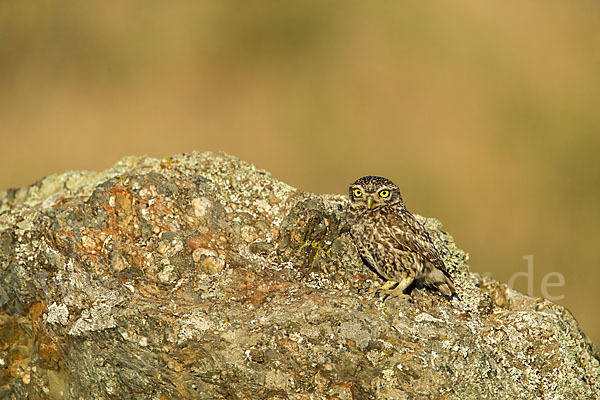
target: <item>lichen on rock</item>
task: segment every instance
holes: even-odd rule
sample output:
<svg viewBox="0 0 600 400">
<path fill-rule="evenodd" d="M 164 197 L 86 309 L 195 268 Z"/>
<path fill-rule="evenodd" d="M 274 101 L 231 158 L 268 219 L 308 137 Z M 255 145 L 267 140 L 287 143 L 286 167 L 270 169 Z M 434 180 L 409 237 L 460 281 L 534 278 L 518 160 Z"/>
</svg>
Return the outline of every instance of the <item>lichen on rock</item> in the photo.
<svg viewBox="0 0 600 400">
<path fill-rule="evenodd" d="M 137 398 L 142 399 L 381 399 L 438 398 L 461 399 L 600 398 L 599 363 L 572 315 L 561 306 L 517 293 L 501 283 L 470 273 L 466 256 L 436 219 L 418 217 L 430 232 L 456 284 L 459 297 L 449 300 L 430 290 L 413 290 L 411 301 L 373 297 L 367 290 L 382 283 L 363 263 L 351 241 L 344 220 L 346 197 L 337 195 L 317 195 L 296 190 L 247 163 L 225 154 L 191 153 L 159 160 L 147 157 L 128 157 L 102 173 L 74 171 L 45 178 L 28 187 L 0 192 L 0 398 L 21 399 Z"/>
</svg>

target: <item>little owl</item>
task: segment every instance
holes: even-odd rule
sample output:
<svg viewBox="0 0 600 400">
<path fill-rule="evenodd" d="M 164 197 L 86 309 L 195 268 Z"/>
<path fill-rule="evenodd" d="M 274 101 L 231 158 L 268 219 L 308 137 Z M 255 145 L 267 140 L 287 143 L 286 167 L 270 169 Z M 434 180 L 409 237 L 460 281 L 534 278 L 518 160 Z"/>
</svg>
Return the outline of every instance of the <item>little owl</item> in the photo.
<svg viewBox="0 0 600 400">
<path fill-rule="evenodd" d="M 415 281 L 425 286 L 436 288 L 446 296 L 451 296 L 455 289 L 443 262 L 429 235 L 423 226 L 405 207 L 398 186 L 389 180 L 381 177 L 365 176 L 352 183 L 349 188 L 350 202 L 346 218 L 355 244 L 361 256 L 379 275 L 387 281 L 381 288 L 382 293 L 405 298 L 404 290 Z"/>
</svg>

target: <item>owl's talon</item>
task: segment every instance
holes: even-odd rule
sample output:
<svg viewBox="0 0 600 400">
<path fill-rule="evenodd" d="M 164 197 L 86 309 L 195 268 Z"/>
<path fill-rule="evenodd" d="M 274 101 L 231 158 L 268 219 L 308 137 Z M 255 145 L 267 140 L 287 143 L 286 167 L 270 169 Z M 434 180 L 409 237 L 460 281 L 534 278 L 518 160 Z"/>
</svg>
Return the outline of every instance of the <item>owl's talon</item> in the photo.
<svg viewBox="0 0 600 400">
<path fill-rule="evenodd" d="M 386 289 L 382 289 L 382 287 L 372 287 L 368 289 L 367 288 L 366 292 L 369 296 L 376 297 L 381 297 L 381 296 L 386 294 L 387 292 L 387 290 Z"/>
<path fill-rule="evenodd" d="M 400 299 L 409 300 L 409 302 L 412 298 L 408 295 L 394 289 L 390 290 L 383 290 L 382 292 L 384 295 L 383 301 L 384 301 L 390 298 L 396 298 Z"/>
<path fill-rule="evenodd" d="M 402 290 L 398 290 L 398 288 L 391 289 L 387 289 L 383 287 L 377 287 L 366 289 L 366 293 L 372 297 L 377 298 L 381 301 L 385 302 L 387 300 L 391 298 L 397 298 L 412 301 L 412 297 L 408 295 L 403 293 Z"/>
<path fill-rule="evenodd" d="M 366 290 L 366 292 L 367 294 L 372 295 L 376 295 L 377 293 L 380 289 L 379 287 L 372 287 Z"/>
</svg>

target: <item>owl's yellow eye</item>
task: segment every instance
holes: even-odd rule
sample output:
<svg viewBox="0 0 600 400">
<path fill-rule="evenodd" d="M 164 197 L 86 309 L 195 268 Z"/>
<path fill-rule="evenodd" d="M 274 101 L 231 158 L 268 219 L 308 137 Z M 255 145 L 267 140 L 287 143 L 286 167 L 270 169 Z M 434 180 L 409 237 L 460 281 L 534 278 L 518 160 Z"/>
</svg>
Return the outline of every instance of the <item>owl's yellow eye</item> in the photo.
<svg viewBox="0 0 600 400">
<path fill-rule="evenodd" d="M 362 196 L 362 191 L 359 189 L 354 189 L 353 193 L 355 197 L 359 197 Z"/>
<path fill-rule="evenodd" d="M 385 198 L 389 197 L 390 193 L 390 191 L 388 190 L 382 190 L 379 192 L 379 196 L 383 198 Z"/>
</svg>

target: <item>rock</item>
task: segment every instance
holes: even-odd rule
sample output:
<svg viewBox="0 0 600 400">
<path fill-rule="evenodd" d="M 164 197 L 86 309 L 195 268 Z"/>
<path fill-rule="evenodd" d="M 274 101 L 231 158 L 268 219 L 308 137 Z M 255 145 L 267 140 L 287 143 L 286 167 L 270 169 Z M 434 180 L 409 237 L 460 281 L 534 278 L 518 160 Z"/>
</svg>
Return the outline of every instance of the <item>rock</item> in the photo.
<svg viewBox="0 0 600 400">
<path fill-rule="evenodd" d="M 306 194 L 272 178 L 269 174 L 231 156 L 192 153 L 161 160 L 129 157 L 105 172 L 71 172 L 50 176 L 28 187 L 0 192 L 0 398 L 5 399 L 412 399 L 464 399 L 599 398 L 599 364 L 589 343 L 569 311 L 551 302 L 522 295 L 502 284 L 469 272 L 466 255 L 434 219 L 418 217 L 430 231 L 456 283 L 459 297 L 449 301 L 435 292 L 416 288 L 410 300 L 373 298 L 366 290 L 383 282 L 362 263 L 349 236 L 343 218 L 346 201 L 343 196 Z"/>
</svg>

